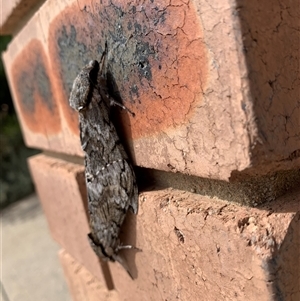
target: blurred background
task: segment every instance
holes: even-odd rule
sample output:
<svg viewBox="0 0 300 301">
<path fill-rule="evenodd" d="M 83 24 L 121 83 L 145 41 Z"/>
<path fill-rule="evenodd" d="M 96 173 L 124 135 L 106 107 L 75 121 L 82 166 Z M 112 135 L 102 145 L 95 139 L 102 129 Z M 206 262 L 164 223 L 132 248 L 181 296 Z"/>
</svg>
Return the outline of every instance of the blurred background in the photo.
<svg viewBox="0 0 300 301">
<path fill-rule="evenodd" d="M 39 151 L 27 148 L 23 142 L 22 134 L 14 108 L 2 60 L 0 62 L 0 214 L 0 301 L 30 301 L 34 300 L 53 301 L 71 301 L 58 257 L 59 247 L 51 238 L 45 218 L 37 196 L 34 192 L 34 188 L 26 161 L 27 157 L 37 154 Z M 0 36 L 0 53 L 4 51 L 12 38 L 8 36 Z"/>
<path fill-rule="evenodd" d="M 33 186 L 27 165 L 26 158 L 39 152 L 37 151 L 26 147 L 23 140 L 21 131 L 14 108 L 8 84 L 6 78 L 4 67 L 1 58 L 0 67 L 0 209 L 2 209 L 8 205 L 28 195 L 33 192 Z M 11 36 L 0 36 L 0 52 L 2 53 L 6 48 L 11 39 Z"/>
</svg>

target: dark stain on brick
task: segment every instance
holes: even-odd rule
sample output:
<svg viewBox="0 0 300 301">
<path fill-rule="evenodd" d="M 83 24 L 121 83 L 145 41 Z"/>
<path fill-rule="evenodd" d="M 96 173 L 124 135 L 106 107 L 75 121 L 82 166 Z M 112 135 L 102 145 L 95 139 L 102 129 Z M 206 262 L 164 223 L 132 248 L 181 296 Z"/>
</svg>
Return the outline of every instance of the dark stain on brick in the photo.
<svg viewBox="0 0 300 301">
<path fill-rule="evenodd" d="M 123 120 L 124 136 L 135 138 L 150 135 L 165 129 L 174 127 L 185 122 L 192 112 L 190 103 L 195 103 L 195 94 L 199 102 L 207 77 L 207 70 L 206 49 L 201 39 L 195 39 L 194 31 L 189 37 L 189 29 L 201 32 L 201 22 L 193 5 L 183 3 L 181 7 L 169 6 L 169 1 L 154 2 L 141 5 L 136 5 L 118 0 L 107 2 L 96 2 L 91 6 L 87 0 L 85 10 L 80 10 L 77 3 L 66 8 L 52 23 L 49 36 L 50 46 L 49 51 L 56 75 L 64 92 L 62 97 L 67 105 L 72 83 L 78 71 L 91 59 L 99 60 L 106 41 L 108 46 L 107 71 L 114 82 L 110 89 L 112 95 L 116 95 L 125 105 L 135 112 L 134 118 L 121 111 L 119 119 Z M 191 25 L 181 30 L 187 14 Z M 72 127 L 76 128 L 78 124 L 74 122 Z M 131 120 L 126 122 L 126 118 Z"/>
<path fill-rule="evenodd" d="M 19 99 L 20 103 L 24 110 L 24 113 L 34 114 L 35 110 L 35 105 L 33 97 L 33 88 L 34 90 L 33 83 L 33 79 L 34 77 L 27 71 L 29 70 L 21 70 L 18 76 L 14 77 L 16 78 L 16 86 L 18 91 Z"/>
<path fill-rule="evenodd" d="M 163 23 L 165 22 L 166 18 L 166 11 L 161 12 L 157 13 L 157 14 L 153 20 L 154 25 L 158 25 L 158 23 L 164 24 Z M 158 11 L 158 8 L 155 9 Z"/>
<path fill-rule="evenodd" d="M 42 61 L 42 57 L 35 49 L 31 49 L 32 53 L 32 59 L 29 66 L 28 64 L 26 69 L 21 69 L 19 75 L 15 78 L 17 78 L 17 88 L 20 93 L 20 100 L 23 105 L 25 111 L 31 114 L 35 114 L 35 106 L 34 93 L 38 93 L 49 111 L 53 113 L 54 109 L 53 102 L 53 95 L 51 89 L 51 84 L 47 73 L 46 72 L 44 62 Z"/>
<path fill-rule="evenodd" d="M 132 29 L 132 23 L 130 20 L 127 25 L 127 28 L 130 32 Z"/>
<path fill-rule="evenodd" d="M 137 85 L 133 84 L 135 85 L 131 86 L 130 91 L 131 95 L 136 95 L 134 96 L 139 97 L 139 93 Z"/>
<path fill-rule="evenodd" d="M 48 109 L 52 113 L 54 113 L 54 102 L 52 90 L 50 80 L 48 76 L 48 74 L 45 68 L 44 62 L 42 60 L 41 55 L 37 54 L 35 63 L 35 68 L 33 68 L 33 71 L 34 81 L 36 81 L 36 88 L 38 92 L 41 96 L 43 101 L 46 105 Z"/>
<path fill-rule="evenodd" d="M 41 44 L 38 40 L 32 40 L 22 51 L 15 60 L 12 69 L 13 77 L 15 81 L 15 85 L 17 92 L 17 100 L 21 108 L 21 114 L 26 125 L 28 127 L 34 132 L 42 133 L 46 135 L 56 133 L 60 130 L 60 121 L 59 114 L 54 97 L 52 83 L 49 77 L 49 69 L 48 62 Z"/>
<path fill-rule="evenodd" d="M 135 22 L 134 24 L 135 32 L 136 34 L 140 34 L 142 31 L 142 27 L 139 23 Z"/>
<path fill-rule="evenodd" d="M 136 45 L 136 50 L 134 54 L 137 60 L 137 62 L 139 73 L 142 77 L 144 77 L 149 81 L 153 80 L 152 79 L 151 66 L 149 62 L 149 56 L 155 57 L 154 56 L 155 52 L 152 45 L 151 45 L 147 42 L 142 42 L 142 41 Z"/>
<path fill-rule="evenodd" d="M 92 59 L 86 56 L 87 50 L 87 46 L 76 39 L 76 29 L 72 24 L 68 33 L 66 27 L 67 26 L 63 26 L 60 33 L 57 33 L 57 42 L 59 59 L 61 64 L 61 70 L 62 82 L 64 86 L 64 90 L 68 96 L 71 92 L 73 81 L 74 79 L 82 67 Z M 78 64 L 78 62 L 82 62 L 82 65 Z"/>
<path fill-rule="evenodd" d="M 78 114 L 69 107 L 69 97 L 73 82 L 75 78 L 83 66 L 93 59 L 97 59 L 101 54 L 103 50 L 102 46 L 98 43 L 92 50 L 88 46 L 88 42 L 91 38 L 90 31 L 80 29 L 80 23 L 76 18 L 76 14 L 69 14 L 67 13 L 54 21 L 52 24 L 49 36 L 51 41 L 49 45 L 49 52 L 52 59 L 54 77 L 58 88 L 59 87 L 58 91 L 60 103 L 63 111 L 64 117 L 67 122 L 70 129 L 74 134 L 78 135 Z M 71 23 L 70 17 L 75 18 Z"/>
</svg>

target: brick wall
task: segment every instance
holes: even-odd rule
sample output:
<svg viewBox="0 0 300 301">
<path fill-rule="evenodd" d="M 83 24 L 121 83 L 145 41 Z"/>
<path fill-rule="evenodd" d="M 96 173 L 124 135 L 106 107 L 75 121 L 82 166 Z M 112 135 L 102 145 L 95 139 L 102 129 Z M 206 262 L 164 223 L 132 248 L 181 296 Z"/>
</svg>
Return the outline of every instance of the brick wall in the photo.
<svg viewBox="0 0 300 301">
<path fill-rule="evenodd" d="M 73 300 L 251 300 L 299 300 L 300 217 L 299 167 L 300 108 L 299 104 L 300 86 L 297 65 L 299 58 L 299 36 L 296 30 L 300 6 L 293 0 L 286 6 L 275 1 L 253 1 L 246 3 L 238 1 L 153 1 L 145 2 L 70 0 L 59 1 L 48 0 L 37 10 L 41 2 L 20 1 L 3 8 L 2 33 L 13 33 L 14 37 L 3 57 L 15 105 L 27 145 L 45 151 L 40 155 L 30 158 L 28 162 L 53 238 L 63 247 L 59 255 Z M 77 115 L 67 104 L 73 80 L 82 66 L 92 59 L 99 59 L 106 41 L 109 52 L 108 60 L 111 80 L 123 103 L 135 113 L 135 117 L 116 109 L 113 115 L 117 129 L 137 170 L 140 192 L 140 208 L 137 217 L 129 214 L 122 228 L 121 240 L 142 250 L 123 252 L 135 279 L 131 280 L 120 265 L 100 262 L 87 243 L 88 222 L 82 150 L 80 146 Z"/>
</svg>

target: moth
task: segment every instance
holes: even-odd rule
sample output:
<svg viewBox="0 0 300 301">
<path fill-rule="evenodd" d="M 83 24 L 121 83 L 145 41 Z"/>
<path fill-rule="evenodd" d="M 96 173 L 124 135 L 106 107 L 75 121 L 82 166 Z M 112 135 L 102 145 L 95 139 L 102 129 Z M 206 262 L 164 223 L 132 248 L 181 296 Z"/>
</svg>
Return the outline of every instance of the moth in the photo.
<svg viewBox="0 0 300 301">
<path fill-rule="evenodd" d="M 88 201 L 88 209 L 90 229 L 91 231 L 88 235 L 88 239 L 91 246 L 98 257 L 105 261 L 119 262 L 131 276 L 128 266 L 118 253 L 121 249 L 134 247 L 122 245 L 119 239 L 120 228 L 123 223 L 129 209 L 136 215 L 138 211 L 138 191 L 134 172 L 124 148 L 117 134 L 115 127 L 110 118 L 110 110 L 111 106 L 117 104 L 124 108 L 121 104 L 115 102 L 108 92 L 106 75 L 104 72 L 105 51 L 101 58 L 100 64 L 95 60 L 90 61 L 80 72 L 74 80 L 69 100 L 70 106 L 79 113 L 80 140 L 82 148 L 85 154 L 85 173 Z"/>
</svg>

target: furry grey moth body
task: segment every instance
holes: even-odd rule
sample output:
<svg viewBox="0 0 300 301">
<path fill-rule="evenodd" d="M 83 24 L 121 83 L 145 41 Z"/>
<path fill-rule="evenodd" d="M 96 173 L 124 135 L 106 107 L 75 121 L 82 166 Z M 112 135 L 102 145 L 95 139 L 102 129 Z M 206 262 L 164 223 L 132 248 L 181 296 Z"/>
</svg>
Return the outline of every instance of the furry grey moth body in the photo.
<svg viewBox="0 0 300 301">
<path fill-rule="evenodd" d="M 132 246 L 121 246 L 119 238 L 120 228 L 129 209 L 136 214 L 138 210 L 138 192 L 134 172 L 123 146 L 120 141 L 114 126 L 110 118 L 110 107 L 112 102 L 106 88 L 106 80 L 103 71 L 96 60 L 92 61 L 82 69 L 74 81 L 69 101 L 71 107 L 79 112 L 80 136 L 82 148 L 85 153 L 85 168 L 86 182 L 88 197 L 88 209 L 91 233 L 87 235 L 92 248 L 99 257 L 106 261 L 118 261 L 127 271 L 131 275 L 127 265 L 118 254 L 119 249 L 128 248 Z M 104 60 L 104 53 L 100 62 Z"/>
</svg>

